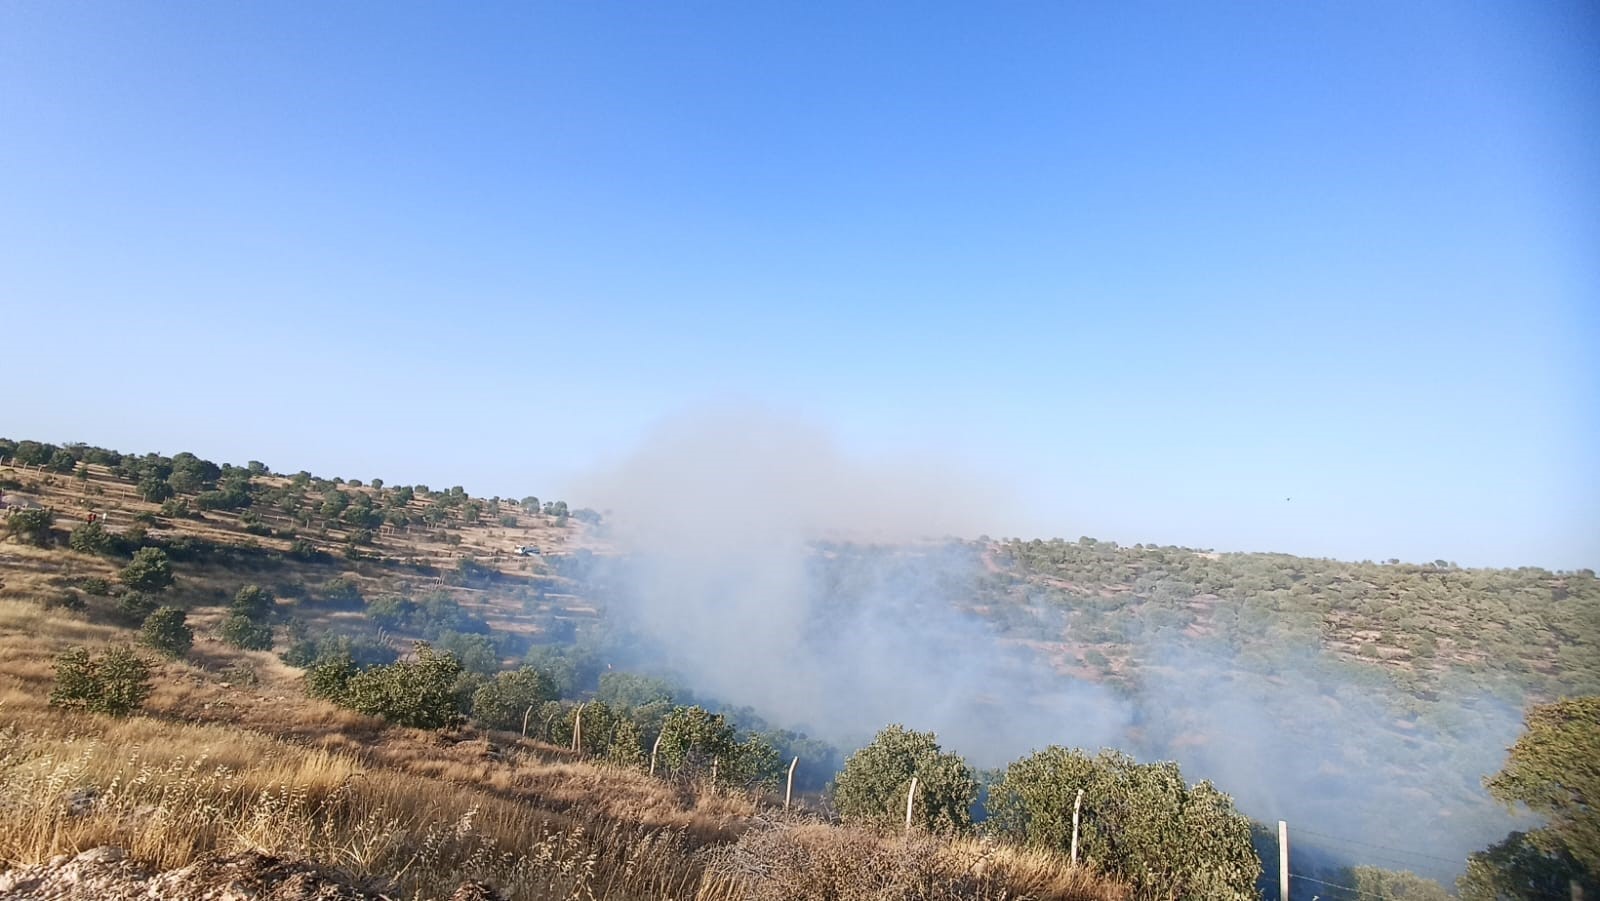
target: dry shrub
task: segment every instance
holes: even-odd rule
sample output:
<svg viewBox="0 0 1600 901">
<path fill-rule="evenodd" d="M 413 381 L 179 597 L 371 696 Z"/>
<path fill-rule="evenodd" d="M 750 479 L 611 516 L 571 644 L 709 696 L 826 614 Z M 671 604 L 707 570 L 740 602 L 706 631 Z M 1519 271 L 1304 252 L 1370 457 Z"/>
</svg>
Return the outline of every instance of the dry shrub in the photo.
<svg viewBox="0 0 1600 901">
<path fill-rule="evenodd" d="M 969 899 L 975 901 L 1010 899 L 1058 899 L 1062 901 L 1119 901 L 1127 896 L 1126 890 L 1083 869 L 1073 869 L 1056 857 L 973 840 L 950 842 L 918 832 L 906 837 L 888 837 L 861 829 L 792 820 L 769 821 L 746 833 L 738 842 L 707 852 L 708 868 L 700 899 L 740 898 L 755 901 L 921 901 L 935 899 Z"/>
</svg>

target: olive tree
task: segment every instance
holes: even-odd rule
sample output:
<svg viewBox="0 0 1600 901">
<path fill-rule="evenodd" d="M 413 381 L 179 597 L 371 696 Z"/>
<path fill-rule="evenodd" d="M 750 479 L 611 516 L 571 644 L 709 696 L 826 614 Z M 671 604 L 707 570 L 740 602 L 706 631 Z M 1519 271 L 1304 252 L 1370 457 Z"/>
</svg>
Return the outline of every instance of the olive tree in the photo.
<svg viewBox="0 0 1600 901">
<path fill-rule="evenodd" d="M 74 647 L 57 657 L 54 665 L 56 683 L 49 697 L 49 704 L 53 706 L 84 709 L 114 715 L 123 715 L 138 709 L 151 691 L 149 683 L 150 666 L 128 647 L 115 648 L 93 658 L 83 647 Z"/>
<path fill-rule="evenodd" d="M 42 547 L 48 546 L 52 540 L 52 532 L 53 514 L 48 510 L 41 508 L 14 510 L 4 521 L 5 528 L 10 535 L 18 538 L 22 542 Z"/>
<path fill-rule="evenodd" d="M 1543 893 L 1563 891 L 1570 882 L 1589 892 L 1600 891 L 1600 810 L 1594 803 L 1600 792 L 1600 705 L 1600 696 L 1590 695 L 1533 707 L 1525 716 L 1525 731 L 1515 742 L 1502 769 L 1485 783 L 1492 795 L 1509 806 L 1524 805 L 1547 820 L 1544 826 L 1524 832 L 1515 832 L 1495 846 L 1472 855 L 1458 885 L 1462 897 L 1470 901 L 1533 898 Z"/>
<path fill-rule="evenodd" d="M 452 655 L 435 651 L 426 641 L 414 644 L 414 658 L 362 671 L 351 676 L 345 686 L 341 703 L 363 713 L 380 717 L 398 724 L 418 728 L 435 729 L 455 724 L 460 719 L 455 688 L 456 679 L 462 672 L 461 662 Z"/>
<path fill-rule="evenodd" d="M 193 641 L 193 630 L 187 623 L 187 614 L 183 610 L 168 606 L 156 610 L 145 619 L 140 630 L 140 642 L 170 658 L 181 658 L 191 649 Z"/>
<path fill-rule="evenodd" d="M 713 713 L 698 706 L 675 707 L 664 720 L 660 734 L 659 757 L 668 772 L 680 774 L 704 773 L 709 771 L 714 761 L 731 760 L 737 747 L 736 730 L 722 714 Z"/>
<path fill-rule="evenodd" d="M 843 819 L 884 827 L 902 823 L 913 777 L 918 781 L 912 808 L 912 823 L 924 829 L 941 832 L 964 831 L 971 826 L 971 808 L 977 798 L 978 784 L 970 768 L 958 754 L 943 752 L 934 733 L 909 730 L 896 723 L 882 729 L 870 744 L 850 755 L 834 785 L 834 800 Z"/>
<path fill-rule="evenodd" d="M 125 586 L 137 591 L 158 592 L 172 585 L 174 578 L 170 561 L 166 553 L 158 548 L 141 548 L 134 555 L 131 561 L 120 573 L 120 579 Z"/>
<path fill-rule="evenodd" d="M 515 671 L 499 673 L 487 684 L 478 689 L 474 695 L 472 704 L 473 718 L 487 728 L 507 730 L 520 730 L 525 716 L 531 708 L 535 708 L 547 701 L 555 701 L 559 696 L 555 681 L 547 674 L 533 667 L 523 667 Z"/>
<path fill-rule="evenodd" d="M 1181 897 L 1253 899 L 1261 867 L 1251 845 L 1250 820 L 1235 809 L 1231 798 L 1207 782 L 1186 786 L 1176 762 L 1140 764 L 1122 753 L 1107 750 L 1092 758 L 1080 750 L 1052 746 L 1010 764 L 989 795 L 990 827 L 1003 836 L 1031 846 L 1064 851 L 1070 847 L 1074 804 L 1079 790 L 1083 791 L 1079 848 L 1085 859 L 1101 870 L 1132 882 L 1139 897 L 1165 897 L 1168 890 Z"/>
</svg>

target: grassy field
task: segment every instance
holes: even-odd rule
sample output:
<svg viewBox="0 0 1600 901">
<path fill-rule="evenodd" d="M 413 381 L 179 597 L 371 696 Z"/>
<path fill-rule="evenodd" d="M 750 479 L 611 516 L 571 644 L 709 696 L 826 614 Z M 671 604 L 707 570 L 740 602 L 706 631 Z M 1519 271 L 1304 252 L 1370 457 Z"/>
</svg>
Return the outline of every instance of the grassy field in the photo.
<svg viewBox="0 0 1600 901">
<path fill-rule="evenodd" d="M 559 573 L 561 554 L 605 551 L 604 538 L 579 520 L 544 516 L 505 502 L 484 522 L 376 529 L 369 543 L 351 544 L 351 531 L 263 509 L 168 516 L 103 466 L 83 464 L 81 476 L 0 466 L 11 505 L 42 504 L 55 512 L 56 546 L 0 541 L 0 810 L 0 862 L 12 868 L 103 845 L 123 847 L 139 862 L 167 870 L 220 854 L 252 850 L 320 861 L 361 882 L 404 897 L 445 897 L 466 880 L 482 880 L 515 898 L 1122 898 L 1127 891 L 1053 856 L 979 841 L 879 835 L 832 825 L 813 814 L 789 814 L 759 795 L 659 779 L 512 734 L 461 729 L 429 731 L 398 727 L 306 696 L 300 670 L 280 660 L 284 637 L 272 651 L 239 651 L 216 637 L 230 598 L 245 583 L 268 587 L 307 634 L 368 629 L 357 612 L 325 596 L 335 580 L 366 595 L 444 593 L 499 630 L 529 634 L 595 615 Z M 170 548 L 179 578 L 160 600 L 187 611 L 196 641 L 182 659 L 155 663 L 152 693 L 140 714 L 117 718 L 51 707 L 54 659 L 74 645 L 96 652 L 132 641 L 136 635 L 98 585 L 114 585 L 125 558 L 69 550 L 64 537 L 93 512 L 113 531 Z M 495 591 L 476 589 L 462 576 L 462 559 L 492 575 Z M 537 544 L 544 556 L 516 556 L 519 544 Z M 282 488 L 287 478 L 261 474 L 257 484 Z"/>
</svg>

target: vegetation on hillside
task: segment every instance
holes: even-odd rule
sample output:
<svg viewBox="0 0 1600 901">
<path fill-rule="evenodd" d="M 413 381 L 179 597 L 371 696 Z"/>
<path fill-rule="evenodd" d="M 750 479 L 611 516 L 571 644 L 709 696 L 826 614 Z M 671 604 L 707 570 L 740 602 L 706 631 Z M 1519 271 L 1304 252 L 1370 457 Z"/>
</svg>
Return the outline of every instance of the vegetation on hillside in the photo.
<svg viewBox="0 0 1600 901">
<path fill-rule="evenodd" d="M 170 757 L 158 804 L 197 804 L 143 837 L 126 833 L 118 811 L 158 796 L 119 796 L 53 839 L 35 831 L 3 838 L 8 861 L 36 860 L 88 835 L 112 835 L 167 865 L 259 835 L 258 816 L 287 831 L 276 848 L 310 856 L 359 858 L 361 871 L 401 880 L 408 892 L 448 893 L 450 880 L 484 877 L 527 898 L 555 891 L 629 899 L 662 890 L 706 896 L 873 897 L 865 885 L 891 886 L 904 897 L 1248 897 L 1260 872 L 1249 823 L 1211 783 L 1186 784 L 1174 763 L 1140 763 L 1122 754 L 1049 747 L 987 775 L 940 747 L 936 736 L 891 725 L 853 756 L 663 678 L 614 668 L 639 638 L 603 616 L 607 586 L 592 554 L 603 517 L 558 501 L 470 497 L 465 491 L 272 473 L 264 464 L 216 465 L 191 454 L 130 456 L 97 448 L 0 440 L 0 491 L 49 503 L 11 510 L 5 534 L 16 546 L 0 597 L 0 628 L 19 661 L 0 666 L 11 806 L 48 808 L 36 778 L 64 779 L 100 798 L 116 786 L 58 767 L 74 735 L 117 736 L 122 726 L 49 720 L 26 701 L 44 687 L 56 708 L 125 715 L 164 736 L 191 719 L 220 745 L 289 739 L 350 756 L 338 768 L 425 778 L 426 802 L 394 796 L 363 799 L 311 777 L 293 798 L 226 782 L 258 778 L 245 770 L 207 780 Z M 1054 662 L 1114 685 L 1136 685 L 1146 664 L 1138 650 L 1169 639 L 1218 650 L 1269 678 L 1287 647 L 1327 651 L 1426 707 L 1430 694 L 1464 679 L 1488 692 L 1542 699 L 1595 691 L 1600 629 L 1600 593 L 1593 573 L 1367 564 L 1082 541 L 970 543 L 972 581 L 940 586 L 1007 637 L 1057 656 Z M 1593 710 L 1578 703 L 1539 709 L 1494 791 L 1548 815 L 1551 825 L 1475 855 L 1461 889 L 1472 898 L 1534 898 L 1531 879 L 1593 879 L 1593 821 L 1569 800 L 1593 789 Z M 564 766 L 571 778 L 650 797 L 638 811 L 579 794 L 557 804 L 539 785 Z M 1410 875 L 1357 866 L 1329 881 L 1422 898 L 1432 889 Z M 382 820 L 439 856 L 404 860 L 395 848 L 351 851 Z M 764 825 L 754 815 L 778 803 L 790 760 L 805 760 L 796 783 L 808 814 Z M 461 772 L 414 730 L 436 730 L 451 748 L 481 734 L 483 756 Z M 818 559 L 822 574 L 846 582 L 848 568 L 888 551 L 834 546 Z M 1079 855 L 1099 876 L 1071 869 L 1068 800 L 1083 788 Z M 723 810 L 716 827 L 689 838 L 677 816 Z M 431 831 L 444 815 L 458 817 L 451 837 Z M 912 836 L 901 836 L 912 778 Z M 218 701 L 217 690 L 274 699 Z M 510 549 L 531 543 L 544 549 L 532 559 Z M 826 602 L 845 606 L 861 600 L 837 591 Z M 801 878 L 822 865 L 836 882 Z"/>
</svg>

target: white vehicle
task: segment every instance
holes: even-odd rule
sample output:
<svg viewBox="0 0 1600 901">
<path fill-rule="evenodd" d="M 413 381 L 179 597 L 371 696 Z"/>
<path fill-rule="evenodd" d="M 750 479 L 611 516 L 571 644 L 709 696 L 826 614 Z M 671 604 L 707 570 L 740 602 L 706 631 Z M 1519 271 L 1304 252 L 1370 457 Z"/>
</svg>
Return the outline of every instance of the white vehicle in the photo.
<svg viewBox="0 0 1600 901">
<path fill-rule="evenodd" d="M 515 548 L 517 554 L 524 556 L 531 556 L 540 555 L 541 553 L 538 547 L 530 545 L 522 545 Z"/>
</svg>

